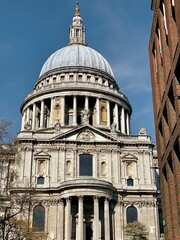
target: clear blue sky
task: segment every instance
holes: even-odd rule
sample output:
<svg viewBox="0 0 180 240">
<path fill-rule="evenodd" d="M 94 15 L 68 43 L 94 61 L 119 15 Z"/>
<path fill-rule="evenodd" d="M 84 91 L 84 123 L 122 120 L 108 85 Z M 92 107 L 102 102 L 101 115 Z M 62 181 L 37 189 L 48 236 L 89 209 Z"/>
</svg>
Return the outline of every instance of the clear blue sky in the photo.
<svg viewBox="0 0 180 240">
<path fill-rule="evenodd" d="M 65 46 L 68 41 L 69 33 L 68 33 L 72 18 L 74 16 L 75 0 L 1 0 L 0 3 L 0 103 L 0 119 L 6 119 L 12 121 L 13 126 L 13 130 L 15 134 L 20 131 L 21 117 L 19 110 L 25 96 L 32 90 L 37 80 L 42 66 L 48 57 L 54 52 L 60 48 Z M 102 54 L 110 64 L 113 70 L 121 91 L 128 97 L 133 109 L 131 120 L 131 128 L 133 134 L 137 134 L 141 126 L 146 127 L 149 134 L 154 142 L 155 140 L 150 77 L 149 67 L 148 46 L 153 12 L 150 9 L 151 0 L 80 0 L 81 15 L 86 27 L 86 38 L 88 45 Z"/>
</svg>

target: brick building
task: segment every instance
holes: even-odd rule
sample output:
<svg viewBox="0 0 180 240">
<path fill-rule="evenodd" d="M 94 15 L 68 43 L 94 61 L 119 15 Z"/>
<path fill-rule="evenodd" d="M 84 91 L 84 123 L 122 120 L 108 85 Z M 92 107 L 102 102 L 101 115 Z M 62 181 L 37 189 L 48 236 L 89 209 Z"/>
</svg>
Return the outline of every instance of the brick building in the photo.
<svg viewBox="0 0 180 240">
<path fill-rule="evenodd" d="M 180 239 L 180 161 L 180 92 L 180 0 L 152 0 L 152 9 L 154 13 L 149 48 L 150 61 L 152 84 L 154 111 L 156 134 L 161 185 L 162 199 L 163 219 L 165 239 Z"/>
</svg>

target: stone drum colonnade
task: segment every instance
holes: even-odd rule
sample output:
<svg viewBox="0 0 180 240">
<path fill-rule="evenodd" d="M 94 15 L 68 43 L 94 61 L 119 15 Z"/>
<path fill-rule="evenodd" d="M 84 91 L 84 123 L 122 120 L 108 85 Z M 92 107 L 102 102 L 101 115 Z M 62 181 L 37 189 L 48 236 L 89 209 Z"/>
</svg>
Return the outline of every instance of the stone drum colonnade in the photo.
<svg viewBox="0 0 180 240">
<path fill-rule="evenodd" d="M 28 130 L 35 130 L 49 128 L 53 127 L 58 121 L 62 127 L 67 126 L 76 126 L 80 125 L 84 123 L 88 123 L 93 126 L 100 127 L 105 127 L 109 128 L 114 126 L 115 130 L 119 131 L 125 134 L 130 134 L 130 116 L 128 110 L 123 106 L 119 102 L 119 104 L 104 98 L 83 96 L 62 96 L 58 97 L 53 97 L 45 99 L 40 100 L 32 103 L 25 107 L 23 114 L 21 131 Z M 87 115 L 85 121 L 85 114 Z"/>
</svg>

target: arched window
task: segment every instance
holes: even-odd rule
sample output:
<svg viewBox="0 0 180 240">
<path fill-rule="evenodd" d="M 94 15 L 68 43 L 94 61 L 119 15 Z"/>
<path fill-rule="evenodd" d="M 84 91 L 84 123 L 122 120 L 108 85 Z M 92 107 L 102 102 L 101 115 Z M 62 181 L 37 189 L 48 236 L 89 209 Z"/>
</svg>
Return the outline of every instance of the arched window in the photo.
<svg viewBox="0 0 180 240">
<path fill-rule="evenodd" d="M 33 227 L 34 231 L 43 232 L 45 227 L 45 208 L 41 205 L 37 205 L 33 210 Z"/>
<path fill-rule="evenodd" d="M 92 157 L 92 155 L 88 154 L 83 154 L 79 156 L 79 176 L 92 176 L 93 174 Z"/>
<path fill-rule="evenodd" d="M 44 177 L 41 176 L 37 178 L 37 184 L 44 184 Z"/>
<path fill-rule="evenodd" d="M 132 178 L 128 178 L 127 181 L 127 186 L 134 186 L 134 180 Z"/>
<path fill-rule="evenodd" d="M 133 223 L 133 222 L 138 220 L 137 211 L 137 209 L 133 206 L 131 206 L 127 208 L 126 212 L 127 224 L 129 223 Z"/>
</svg>

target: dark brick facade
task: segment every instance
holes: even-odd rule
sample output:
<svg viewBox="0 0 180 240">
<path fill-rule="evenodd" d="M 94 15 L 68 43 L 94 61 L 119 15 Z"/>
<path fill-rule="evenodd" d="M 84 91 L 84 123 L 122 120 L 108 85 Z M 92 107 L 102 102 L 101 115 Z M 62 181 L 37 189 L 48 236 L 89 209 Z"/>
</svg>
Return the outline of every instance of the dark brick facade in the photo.
<svg viewBox="0 0 180 240">
<path fill-rule="evenodd" d="M 151 34 L 149 48 L 150 63 L 152 84 L 154 111 L 158 157 L 160 173 L 162 200 L 163 219 L 165 239 L 168 240 L 180 240 L 180 0 L 152 0 L 152 6 L 154 13 Z"/>
</svg>

